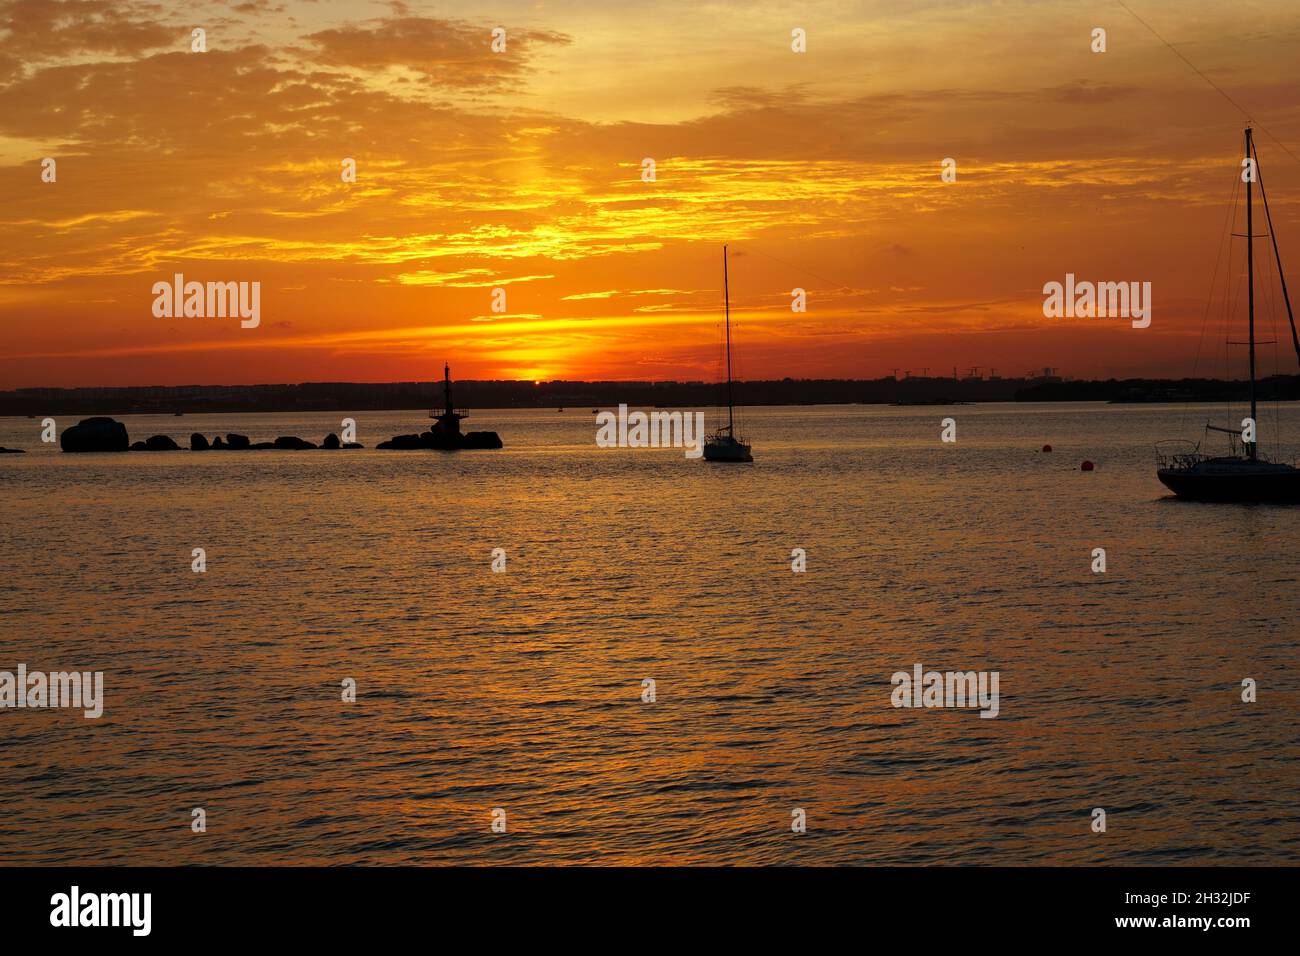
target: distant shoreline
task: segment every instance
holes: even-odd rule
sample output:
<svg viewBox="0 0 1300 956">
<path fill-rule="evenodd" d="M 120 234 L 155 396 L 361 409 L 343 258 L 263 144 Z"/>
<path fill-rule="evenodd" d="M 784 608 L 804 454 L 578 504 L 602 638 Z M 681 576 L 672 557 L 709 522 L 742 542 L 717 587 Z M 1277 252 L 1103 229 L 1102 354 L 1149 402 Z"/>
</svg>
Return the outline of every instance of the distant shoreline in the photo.
<svg viewBox="0 0 1300 956">
<path fill-rule="evenodd" d="M 914 409 L 972 407 L 999 405 L 1102 405 L 1122 407 L 1161 406 L 1223 405 L 1223 400 L 1178 399 L 1133 401 L 1110 401 L 1084 398 L 1080 399 L 1037 399 L 1026 401 L 1008 400 L 904 403 L 870 402 L 737 403 L 737 408 L 805 408 L 866 407 Z M 427 415 L 428 409 L 424 407 L 392 408 L 295 408 L 221 409 L 188 411 L 179 416 L 171 412 L 148 410 L 125 411 L 47 412 L 50 416 L 71 414 L 88 417 L 102 415 L 118 418 L 137 417 L 175 417 L 179 418 L 218 415 L 324 414 L 342 412 L 406 412 L 421 418 Z M 555 411 L 549 406 L 473 406 L 470 410 L 477 416 L 502 411 Z M 697 405 L 639 405 L 631 402 L 628 408 L 717 408 L 712 402 Z M 1295 404 L 1300 398 L 1259 398 L 1260 402 Z M 28 414 L 0 414 L 0 419 L 29 419 L 43 416 Z M 564 409 L 568 413 L 580 412 L 582 408 Z M 615 408 L 616 403 L 599 408 Z"/>
<path fill-rule="evenodd" d="M 735 386 L 737 403 L 750 407 L 817 405 L 933 405 L 1002 402 L 1109 402 L 1123 404 L 1223 403 L 1248 400 L 1248 387 L 1245 381 L 1206 379 L 1065 380 L 1051 375 L 1034 378 L 958 378 L 920 377 L 865 380 L 791 379 L 740 382 Z M 442 402 L 442 382 L 313 383 L 242 386 L 153 386 L 110 388 L 28 388 L 0 393 L 0 417 L 63 415 L 89 416 L 394 411 L 431 408 Z M 710 407 L 725 403 L 723 384 L 698 382 L 533 382 L 465 380 L 454 383 L 457 406 L 481 409 L 606 409 L 621 404 L 644 408 Z M 1257 382 L 1257 399 L 1267 401 L 1300 401 L 1300 375 L 1268 377 Z"/>
</svg>

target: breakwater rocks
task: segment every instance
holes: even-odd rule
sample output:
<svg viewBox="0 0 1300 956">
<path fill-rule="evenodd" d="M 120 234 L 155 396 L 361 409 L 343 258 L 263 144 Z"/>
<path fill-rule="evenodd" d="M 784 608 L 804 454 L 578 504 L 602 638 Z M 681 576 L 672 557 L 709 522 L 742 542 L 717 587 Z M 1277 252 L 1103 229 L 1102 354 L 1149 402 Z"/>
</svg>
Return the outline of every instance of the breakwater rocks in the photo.
<svg viewBox="0 0 1300 956">
<path fill-rule="evenodd" d="M 130 450 L 135 451 L 172 451 L 179 450 L 179 446 L 174 440 L 167 436 L 160 436 L 153 436 L 145 441 L 137 441 L 131 444 Z"/>
<path fill-rule="evenodd" d="M 165 451 L 181 450 L 181 446 L 169 436 L 159 435 L 131 443 L 124 425 L 111 418 L 97 417 L 84 420 L 64 430 L 60 437 L 61 449 L 66 452 Z M 199 452 L 257 450 L 326 450 L 359 449 L 365 446 L 354 442 L 341 442 L 337 434 L 327 434 L 319 445 L 295 436 L 280 436 L 273 441 L 253 442 L 247 436 L 234 433 L 216 436 L 210 441 L 205 435 L 195 432 L 189 438 L 189 450 Z M 436 427 L 422 433 L 396 436 L 379 444 L 376 448 L 396 450 L 447 450 L 500 449 L 504 446 L 498 434 L 491 431 L 478 431 L 462 434 L 457 431 Z"/>
<path fill-rule="evenodd" d="M 327 435 L 319 445 L 295 436 L 280 436 L 273 441 L 253 442 L 245 435 L 230 433 L 223 438 L 217 435 L 210 443 L 201 433 L 193 433 L 190 439 L 190 447 L 191 451 L 228 450 L 317 450 L 361 449 L 363 445 L 354 442 L 342 443 L 334 433 Z"/>
<path fill-rule="evenodd" d="M 439 432 L 434 429 L 417 434 L 399 435 L 377 445 L 377 449 L 408 450 L 450 450 L 499 449 L 504 446 L 496 432 L 485 431 L 471 432 L 464 434 Z"/>
<path fill-rule="evenodd" d="M 83 420 L 76 425 L 65 429 L 60 436 L 60 446 L 64 452 L 174 451 L 182 448 L 172 438 L 162 435 L 152 436 L 146 440 L 130 443 L 126 427 L 112 418 L 97 417 Z M 253 443 L 247 436 L 236 434 L 215 437 L 211 443 L 199 432 L 190 436 L 190 451 L 228 450 L 331 450 L 364 448 L 361 444 L 353 442 L 341 442 L 336 434 L 328 434 L 319 445 L 294 436 L 282 436 L 273 441 Z"/>
<path fill-rule="evenodd" d="M 111 418 L 101 417 L 93 417 L 82 420 L 79 424 L 65 429 L 60 436 L 60 447 L 65 452 L 107 452 L 128 451 L 130 446 L 127 431 L 124 425 Z"/>
<path fill-rule="evenodd" d="M 11 449 L 0 446 L 0 454 L 22 454 L 26 452 L 22 449 Z"/>
<path fill-rule="evenodd" d="M 190 451 L 263 451 L 267 450 L 290 451 L 306 451 L 314 449 L 324 449 L 329 452 L 338 449 L 361 449 L 365 446 L 353 441 L 339 441 L 337 434 L 331 432 L 325 436 L 320 445 L 286 433 L 274 441 L 251 441 L 246 434 L 227 434 L 223 439 L 220 434 L 209 443 L 207 439 L 196 432 L 190 436 Z"/>
</svg>

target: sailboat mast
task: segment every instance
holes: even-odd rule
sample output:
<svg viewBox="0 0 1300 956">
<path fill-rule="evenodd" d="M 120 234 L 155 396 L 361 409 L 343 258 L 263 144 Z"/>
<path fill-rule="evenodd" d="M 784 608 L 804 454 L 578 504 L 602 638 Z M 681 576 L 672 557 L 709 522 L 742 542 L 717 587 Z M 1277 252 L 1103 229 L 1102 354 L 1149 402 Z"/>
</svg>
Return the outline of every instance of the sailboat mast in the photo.
<svg viewBox="0 0 1300 956">
<path fill-rule="evenodd" d="M 1276 264 L 1285 306 L 1287 310 L 1289 324 L 1295 352 L 1300 361 L 1300 336 L 1297 332 L 1293 311 L 1276 236 L 1271 217 L 1271 212 L 1267 197 L 1266 189 L 1262 180 L 1256 148 L 1254 152 L 1256 180 L 1260 188 L 1261 198 L 1266 216 L 1266 222 Z"/>
<path fill-rule="evenodd" d="M 1254 178 L 1252 169 L 1251 174 L 1246 177 L 1246 184 L 1248 276 L 1249 353 L 1250 391 L 1250 416 L 1252 423 L 1257 423 L 1256 391 L 1255 387 L 1256 369 L 1254 286 L 1253 247 L 1253 210 L 1251 186 Z M 1252 145 L 1252 129 L 1248 126 L 1245 131 L 1245 155 L 1249 159 L 1253 156 Z M 1247 451 L 1249 459 L 1255 459 L 1257 442 L 1253 441 L 1247 444 Z"/>
<path fill-rule="evenodd" d="M 734 436 L 734 411 L 732 389 L 731 346 L 729 318 L 729 291 L 726 248 L 724 244 L 724 302 L 726 333 L 727 372 L 727 387 L 729 416 L 728 433 Z"/>
</svg>

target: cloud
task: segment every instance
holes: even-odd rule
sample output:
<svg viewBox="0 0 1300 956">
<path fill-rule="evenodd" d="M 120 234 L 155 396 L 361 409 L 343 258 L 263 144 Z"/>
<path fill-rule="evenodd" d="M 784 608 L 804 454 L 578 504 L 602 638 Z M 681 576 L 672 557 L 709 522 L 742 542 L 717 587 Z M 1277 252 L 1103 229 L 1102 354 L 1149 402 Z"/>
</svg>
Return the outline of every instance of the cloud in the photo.
<svg viewBox="0 0 1300 956">
<path fill-rule="evenodd" d="M 716 344 L 723 242 L 730 243 L 732 307 L 756 326 L 743 341 L 782 375 L 802 336 L 826 346 L 825 371 L 836 366 L 835 341 L 996 325 L 1002 315 L 1041 314 L 1041 283 L 1068 270 L 1121 277 L 1137 270 L 1166 288 L 1196 287 L 1200 236 L 1215 233 L 1235 170 L 1240 131 L 1230 109 L 1179 66 L 1087 57 L 1038 69 L 1059 53 L 1014 34 L 1025 60 L 988 50 L 956 79 L 946 67 L 977 51 L 939 28 L 867 73 L 845 75 L 821 30 L 816 57 L 797 58 L 772 38 L 789 34 L 778 12 L 719 49 L 715 36 L 682 31 L 675 19 L 600 22 L 536 10 L 510 33 L 507 54 L 490 53 L 491 23 L 417 17 L 396 3 L 387 18 L 346 21 L 343 5 L 292 6 L 302 25 L 267 8 L 209 31 L 209 53 L 189 53 L 188 28 L 163 7 L 130 2 L 0 3 L 0 323 L 0 386 L 19 380 L 17 356 L 95 355 L 104 365 L 63 365 L 101 380 L 171 372 L 172 366 L 140 364 L 142 354 L 175 355 L 177 373 L 229 379 L 249 366 L 184 360 L 190 352 L 281 350 L 302 377 L 319 377 L 325 349 L 376 348 L 396 359 L 441 329 L 488 367 L 529 348 L 537 365 L 576 376 L 661 354 L 689 369 Z M 208 323 L 179 324 L 172 337 L 149 316 L 148 281 L 179 270 L 200 279 L 263 281 L 267 328 L 296 334 L 252 340 Z M 1251 101 L 1273 110 L 1265 121 L 1282 142 L 1295 143 L 1294 81 L 1281 60 L 1252 73 Z M 592 75 L 566 72 L 583 64 L 598 74 L 602 122 L 564 98 Z M 509 284 L 514 315 L 486 323 L 490 287 Z M 795 286 L 810 290 L 809 316 L 795 321 L 781 305 Z M 41 385 L 60 372 L 55 359 L 33 358 L 21 373 Z M 653 119 L 636 96 L 660 97 L 686 105 Z M 40 157 L 58 157 L 58 184 L 40 183 Z M 939 180 L 942 157 L 958 159 L 957 182 Z M 357 160 L 357 182 L 340 182 L 341 158 Z M 657 159 L 657 182 L 640 180 L 642 157 Z M 395 365 L 368 366 L 376 377 L 405 374 Z M 664 75 L 662 49 L 682 50 Z M 396 341 L 385 330 L 420 329 Z"/>
<path fill-rule="evenodd" d="M 0 44 L 34 59 L 89 53 L 129 56 L 188 41 L 188 29 L 156 22 L 157 7 L 151 4 L 119 0 L 10 0 L 0 5 Z"/>
<path fill-rule="evenodd" d="M 1137 91 L 1137 87 L 1109 85 L 1080 79 L 1054 88 L 1048 91 L 1049 97 L 1057 101 L 1070 104 L 1109 104 L 1134 95 Z"/>
<path fill-rule="evenodd" d="M 414 71 L 435 83 L 449 87 L 498 89 L 513 83 L 525 73 L 534 50 L 544 45 L 564 45 L 571 41 L 565 34 L 542 30 L 507 30 L 507 48 L 502 54 L 491 51 L 491 30 L 480 23 L 434 18 L 402 16 L 318 31 L 304 37 L 312 46 L 311 58 L 322 65 L 380 70 L 398 66 Z"/>
<path fill-rule="evenodd" d="M 644 290 L 609 290 L 581 293 L 563 296 L 562 301 L 573 301 L 603 299 L 607 299 L 621 296 L 625 297 L 650 295 L 655 296 L 681 296 L 696 295 L 702 292 L 714 292 L 714 290 L 646 289 Z"/>
</svg>

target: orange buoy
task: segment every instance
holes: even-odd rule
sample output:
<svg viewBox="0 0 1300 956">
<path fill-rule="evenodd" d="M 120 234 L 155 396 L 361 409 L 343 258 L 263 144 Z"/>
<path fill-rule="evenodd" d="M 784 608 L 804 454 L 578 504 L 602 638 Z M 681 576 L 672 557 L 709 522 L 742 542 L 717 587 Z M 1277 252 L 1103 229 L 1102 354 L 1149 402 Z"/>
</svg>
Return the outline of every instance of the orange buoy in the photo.
<svg viewBox="0 0 1300 956">
<path fill-rule="evenodd" d="M 1042 452 L 1049 453 L 1053 450 L 1051 444 L 1045 444 L 1042 448 Z"/>
<path fill-rule="evenodd" d="M 1084 460 L 1080 467 L 1082 471 L 1094 471 L 1094 463 L 1089 460 Z"/>
</svg>

